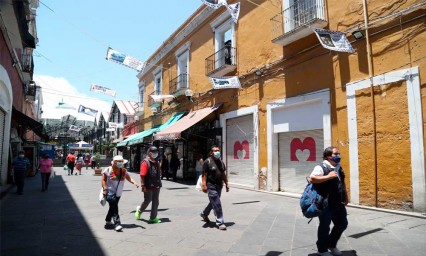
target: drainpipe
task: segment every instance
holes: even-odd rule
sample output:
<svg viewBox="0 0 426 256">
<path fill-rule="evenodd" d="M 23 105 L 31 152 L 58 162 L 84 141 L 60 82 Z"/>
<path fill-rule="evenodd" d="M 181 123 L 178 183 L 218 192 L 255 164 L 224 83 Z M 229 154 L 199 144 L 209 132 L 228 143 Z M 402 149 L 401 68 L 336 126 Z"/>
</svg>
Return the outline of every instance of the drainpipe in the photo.
<svg viewBox="0 0 426 256">
<path fill-rule="evenodd" d="M 363 0 L 364 23 L 365 29 L 366 45 L 368 65 L 368 70 L 369 74 L 370 84 L 371 102 L 373 110 L 373 150 L 374 162 L 373 167 L 374 165 L 375 187 L 375 207 L 378 207 L 378 178 L 377 157 L 377 149 L 376 118 L 376 114 L 375 110 L 376 108 L 375 103 L 374 90 L 374 86 L 373 81 L 374 73 L 372 63 L 371 45 L 369 39 L 369 33 L 367 4 L 366 0 Z"/>
</svg>

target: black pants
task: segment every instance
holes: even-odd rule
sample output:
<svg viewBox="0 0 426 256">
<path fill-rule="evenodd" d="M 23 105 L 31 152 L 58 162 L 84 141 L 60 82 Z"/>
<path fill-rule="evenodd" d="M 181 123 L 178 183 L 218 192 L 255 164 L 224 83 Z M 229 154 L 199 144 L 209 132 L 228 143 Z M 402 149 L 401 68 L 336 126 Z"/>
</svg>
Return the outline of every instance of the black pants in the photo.
<svg viewBox="0 0 426 256">
<path fill-rule="evenodd" d="M 49 182 L 51 174 L 52 173 L 41 173 L 42 185 L 42 191 L 44 191 L 48 189 Z"/>
<path fill-rule="evenodd" d="M 95 169 L 96 165 L 96 161 L 92 161 L 91 164 L 91 168 L 94 169 Z"/>
<path fill-rule="evenodd" d="M 121 197 L 116 197 L 116 200 L 112 202 L 108 202 L 109 204 L 109 209 L 105 219 L 105 221 L 110 222 L 111 220 L 113 221 L 115 226 L 121 225 L 121 223 L 119 215 L 118 203 Z"/>
<path fill-rule="evenodd" d="M 17 187 L 17 192 L 18 194 L 22 194 L 23 192 L 24 182 L 26 174 L 25 171 L 14 171 L 14 175 L 15 183 Z"/>
</svg>

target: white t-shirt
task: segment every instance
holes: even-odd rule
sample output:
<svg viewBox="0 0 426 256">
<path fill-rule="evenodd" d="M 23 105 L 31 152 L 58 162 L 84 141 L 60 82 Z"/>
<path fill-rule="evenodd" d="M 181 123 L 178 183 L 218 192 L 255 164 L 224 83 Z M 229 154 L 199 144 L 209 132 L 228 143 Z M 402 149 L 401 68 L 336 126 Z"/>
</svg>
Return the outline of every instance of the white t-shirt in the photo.
<svg viewBox="0 0 426 256">
<path fill-rule="evenodd" d="M 323 168 L 319 165 L 317 165 L 313 170 L 310 176 L 310 177 L 317 176 L 324 176 Z M 339 163 L 336 167 L 330 164 L 328 160 L 324 160 L 322 163 L 326 165 L 328 167 L 333 171 L 340 165 Z"/>
<path fill-rule="evenodd" d="M 102 173 L 107 175 L 107 191 L 110 192 L 115 193 L 117 197 L 121 197 L 122 191 L 123 193 L 124 184 L 126 179 L 125 178 L 121 180 L 119 184 L 118 184 L 118 180 L 112 180 L 110 177 L 111 173 L 113 173 L 109 171 L 112 170 L 111 167 L 107 167 Z M 125 176 L 127 172 L 127 170 L 123 168 L 123 170 L 122 175 Z M 118 185 L 118 189 L 117 186 L 117 184 Z"/>
</svg>

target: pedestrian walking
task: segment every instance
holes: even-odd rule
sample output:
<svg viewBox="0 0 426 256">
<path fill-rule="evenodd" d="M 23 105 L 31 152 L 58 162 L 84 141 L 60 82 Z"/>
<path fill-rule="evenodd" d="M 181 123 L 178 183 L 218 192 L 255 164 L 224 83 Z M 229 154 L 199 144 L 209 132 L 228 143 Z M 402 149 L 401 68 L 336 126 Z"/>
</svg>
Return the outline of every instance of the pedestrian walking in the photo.
<svg viewBox="0 0 426 256">
<path fill-rule="evenodd" d="M 120 155 L 114 157 L 110 167 L 106 168 L 103 172 L 102 179 L 102 183 L 103 193 L 106 199 L 109 204 L 109 209 L 105 219 L 106 222 L 105 227 L 106 229 L 113 228 L 117 231 L 121 231 L 123 228 L 120 220 L 118 204 L 122 194 L 124 185 L 125 179 L 136 186 L 138 189 L 139 185 L 135 180 L 133 180 L 130 176 L 126 169 L 122 167 L 128 162 Z"/>
<path fill-rule="evenodd" d="M 339 149 L 335 147 L 326 147 L 323 153 L 323 162 L 315 167 L 310 176 L 310 182 L 316 186 L 318 192 L 328 201 L 328 205 L 319 217 L 318 236 L 317 244 L 318 254 L 322 256 L 342 255 L 342 252 L 337 248 L 337 244 L 342 234 L 348 225 L 346 206 L 348 202 L 345 180 L 345 175 L 340 163 L 341 159 Z M 330 233 L 330 225 L 333 221 L 333 227 Z"/>
<path fill-rule="evenodd" d="M 44 192 L 48 190 L 48 187 L 50 178 L 52 171 L 53 165 L 53 161 L 49 156 L 47 153 L 45 153 L 40 161 L 39 166 L 42 183 L 42 192 Z"/>
<path fill-rule="evenodd" d="M 96 162 L 97 160 L 95 155 L 92 155 L 90 159 L 91 161 L 91 168 L 94 169 L 96 168 Z"/>
<path fill-rule="evenodd" d="M 169 180 L 170 173 L 169 172 L 169 162 L 166 155 L 163 155 L 160 161 L 161 175 L 161 179 L 165 178 L 164 177 L 168 180 Z"/>
<path fill-rule="evenodd" d="M 223 212 L 220 198 L 224 182 L 226 187 L 226 192 L 229 192 L 229 187 L 227 178 L 226 169 L 225 165 L 221 159 L 221 156 L 219 147 L 214 145 L 211 148 L 209 156 L 203 163 L 202 178 L 202 188 L 203 192 L 207 192 L 208 196 L 210 202 L 204 210 L 200 215 L 205 222 L 210 222 L 208 216 L 213 208 L 214 213 L 216 217 L 216 223 L 217 227 L 221 230 L 226 230 L 227 228 L 224 221 Z"/>
<path fill-rule="evenodd" d="M 88 169 L 88 165 L 89 167 L 91 157 L 89 153 L 87 153 L 84 157 L 84 161 L 86 169 L 87 171 Z"/>
<path fill-rule="evenodd" d="M 137 220 L 141 218 L 141 213 L 146 209 L 152 201 L 149 223 L 158 223 L 162 222 L 157 217 L 159 202 L 159 198 L 160 190 L 162 186 L 161 177 L 161 172 L 159 164 L 157 161 L 158 153 L 158 149 L 154 146 L 150 146 L 147 152 L 147 158 L 141 163 L 140 172 L 142 191 L 144 194 L 144 200 L 139 207 L 138 205 L 135 212 L 135 217 Z"/>
<path fill-rule="evenodd" d="M 77 157 L 75 168 L 76 168 L 76 172 L 75 175 L 79 175 L 77 174 L 81 175 L 81 170 L 83 166 L 84 162 L 84 160 L 83 156 L 79 153 Z"/>
<path fill-rule="evenodd" d="M 25 153 L 22 149 L 18 152 L 18 156 L 14 159 L 12 163 L 14 176 L 15 183 L 17 187 L 17 189 L 16 193 L 19 195 L 23 195 L 23 191 L 25 178 L 27 173 L 30 166 L 30 162 L 28 158 L 25 157 Z"/>
<path fill-rule="evenodd" d="M 173 153 L 170 162 L 170 168 L 172 172 L 173 180 L 174 181 L 178 180 L 177 179 L 177 170 L 180 169 L 180 163 L 179 159 L 175 153 Z"/>
<path fill-rule="evenodd" d="M 76 157 L 75 156 L 73 151 L 72 153 L 68 154 L 67 159 L 66 157 L 66 162 L 68 169 L 68 176 L 71 175 L 73 175 L 75 164 Z"/>
</svg>

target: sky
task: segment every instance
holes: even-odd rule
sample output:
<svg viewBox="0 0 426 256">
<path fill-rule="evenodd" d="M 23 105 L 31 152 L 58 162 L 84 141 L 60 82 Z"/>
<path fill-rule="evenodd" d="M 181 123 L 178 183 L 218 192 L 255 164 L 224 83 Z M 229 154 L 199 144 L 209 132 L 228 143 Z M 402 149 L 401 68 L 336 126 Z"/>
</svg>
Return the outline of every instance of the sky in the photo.
<svg viewBox="0 0 426 256">
<path fill-rule="evenodd" d="M 201 0 L 163 0 L 159 1 L 137 0 L 106 0 L 102 1 L 86 0 L 61 1 L 55 0 L 42 0 L 38 9 L 36 22 L 38 42 L 34 54 L 34 79 L 38 85 L 42 87 L 43 95 L 43 111 L 42 118 L 59 118 L 70 113 L 82 119 L 93 121 L 93 117 L 83 114 L 77 115 L 77 111 L 56 108 L 60 100 L 76 108 L 80 105 L 102 111 L 110 111 L 113 100 L 125 100 L 138 101 L 138 84 L 137 71 L 105 59 L 108 47 L 143 61 L 150 57 L 172 33 L 202 5 Z M 104 94 L 90 92 L 90 84 L 96 84 L 117 91 L 115 98 Z"/>
</svg>

